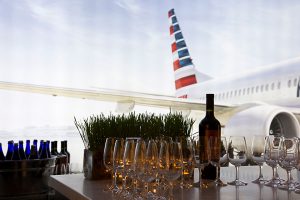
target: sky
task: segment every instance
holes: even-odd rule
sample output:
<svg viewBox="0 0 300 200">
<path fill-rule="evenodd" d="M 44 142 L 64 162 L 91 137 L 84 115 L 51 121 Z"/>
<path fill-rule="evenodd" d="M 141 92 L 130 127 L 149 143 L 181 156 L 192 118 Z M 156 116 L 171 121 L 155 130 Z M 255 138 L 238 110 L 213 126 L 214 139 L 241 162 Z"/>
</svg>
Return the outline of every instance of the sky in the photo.
<svg viewBox="0 0 300 200">
<path fill-rule="evenodd" d="M 300 1 L 294 0 L 191 0 L 187 1 L 181 0 L 153 0 L 149 1 L 137 0 L 0 0 L 0 81 L 5 81 L 79 88 L 104 88 L 171 95 L 175 92 L 169 32 L 168 10 L 174 8 L 193 61 L 198 70 L 216 78 L 235 75 L 273 63 L 300 56 Z M 114 110 L 115 104 L 60 97 L 54 97 L 35 94 L 26 94 L 17 92 L 0 90 L 0 131 L 19 132 L 37 127 L 49 128 L 59 126 L 65 126 L 73 128 L 73 117 L 81 118 L 94 114 Z"/>
</svg>

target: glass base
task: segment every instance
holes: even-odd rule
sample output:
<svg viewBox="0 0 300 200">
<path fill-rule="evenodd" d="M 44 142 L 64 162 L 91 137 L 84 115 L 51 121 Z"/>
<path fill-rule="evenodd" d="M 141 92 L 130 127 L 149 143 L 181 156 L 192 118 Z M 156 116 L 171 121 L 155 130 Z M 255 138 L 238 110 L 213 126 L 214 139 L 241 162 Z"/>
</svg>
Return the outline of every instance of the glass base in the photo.
<svg viewBox="0 0 300 200">
<path fill-rule="evenodd" d="M 224 187 L 222 186 L 227 186 L 227 184 L 223 182 L 219 179 L 218 178 L 215 182 L 215 185 L 217 186 Z"/>
<path fill-rule="evenodd" d="M 248 183 L 239 180 L 235 180 L 231 182 L 228 182 L 228 185 L 242 186 L 246 186 L 247 184 Z"/>
<path fill-rule="evenodd" d="M 292 180 L 291 181 L 287 182 L 289 181 L 285 181 L 285 182 L 278 185 L 278 188 L 281 189 L 282 189 L 290 191 L 294 191 L 297 187 L 298 183 Z"/>
<path fill-rule="evenodd" d="M 262 177 L 261 177 L 257 178 L 257 179 L 252 181 L 252 183 L 258 184 L 262 184 L 261 185 L 266 183 L 266 180 Z"/>
<path fill-rule="evenodd" d="M 209 187 L 209 184 L 207 183 L 201 182 L 201 184 L 200 184 L 199 180 L 198 182 L 193 183 L 193 187 L 196 187 L 201 189 L 205 189 Z"/>
<path fill-rule="evenodd" d="M 270 187 L 278 187 L 280 184 L 281 180 L 278 178 L 272 178 L 271 180 L 267 181 L 266 181 L 264 185 Z"/>
</svg>

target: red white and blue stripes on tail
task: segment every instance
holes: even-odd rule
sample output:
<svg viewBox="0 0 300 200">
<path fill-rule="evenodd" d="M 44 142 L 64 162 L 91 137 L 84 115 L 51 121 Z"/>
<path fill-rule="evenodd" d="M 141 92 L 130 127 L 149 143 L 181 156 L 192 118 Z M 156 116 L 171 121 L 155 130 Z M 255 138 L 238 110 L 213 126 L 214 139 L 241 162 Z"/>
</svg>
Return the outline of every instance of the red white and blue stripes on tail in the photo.
<svg viewBox="0 0 300 200">
<path fill-rule="evenodd" d="M 182 33 L 175 14 L 174 9 L 171 9 L 168 13 L 170 24 L 170 34 L 172 41 L 171 47 L 173 56 L 173 68 L 175 76 L 175 80 L 176 96 L 180 98 L 188 98 L 188 90 L 189 86 L 196 85 L 199 81 L 199 77 L 197 76 L 198 72 L 196 70 L 191 58 Z"/>
</svg>

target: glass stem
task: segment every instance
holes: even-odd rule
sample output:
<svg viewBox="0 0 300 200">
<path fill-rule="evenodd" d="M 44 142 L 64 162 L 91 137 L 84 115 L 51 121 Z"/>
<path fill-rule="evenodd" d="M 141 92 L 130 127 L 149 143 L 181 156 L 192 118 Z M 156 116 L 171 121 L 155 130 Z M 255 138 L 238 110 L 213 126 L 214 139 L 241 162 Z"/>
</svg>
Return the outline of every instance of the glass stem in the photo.
<svg viewBox="0 0 300 200">
<path fill-rule="evenodd" d="M 236 166 L 236 181 L 239 181 L 239 166 Z"/>
<path fill-rule="evenodd" d="M 173 184 L 170 180 L 169 189 L 169 199 L 173 199 Z"/>
<path fill-rule="evenodd" d="M 214 181 L 219 181 L 220 177 L 219 170 L 220 165 L 216 165 L 216 180 Z"/>
<path fill-rule="evenodd" d="M 291 171 L 289 170 L 287 170 L 287 185 L 289 185 L 291 181 Z"/>
<path fill-rule="evenodd" d="M 201 178 L 202 174 L 201 168 L 202 170 L 201 166 L 198 168 L 199 172 L 199 184 L 201 189 L 202 185 L 202 176 Z"/>
<path fill-rule="evenodd" d="M 262 179 L 263 178 L 262 171 L 262 165 L 259 165 L 259 178 Z"/>
<path fill-rule="evenodd" d="M 115 186 L 112 188 L 117 189 L 118 189 L 117 184 L 117 170 L 114 170 L 113 186 Z"/>
<path fill-rule="evenodd" d="M 277 167 L 278 166 L 274 167 L 273 176 L 274 179 L 279 179 L 279 176 L 277 171 Z"/>
</svg>

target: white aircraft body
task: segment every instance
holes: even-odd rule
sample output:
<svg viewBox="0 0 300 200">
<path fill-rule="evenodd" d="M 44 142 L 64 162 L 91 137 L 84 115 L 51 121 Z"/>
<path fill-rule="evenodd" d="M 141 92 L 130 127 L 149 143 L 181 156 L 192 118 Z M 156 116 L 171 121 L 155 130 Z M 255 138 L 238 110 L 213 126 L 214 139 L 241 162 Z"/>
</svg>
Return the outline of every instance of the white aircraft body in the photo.
<svg viewBox="0 0 300 200">
<path fill-rule="evenodd" d="M 198 71 L 195 67 L 190 56 L 175 14 L 174 9 L 171 9 L 168 14 L 170 23 L 170 35 L 172 39 L 173 66 L 175 77 L 176 96 L 182 98 L 200 99 L 204 103 L 206 93 L 214 93 L 216 106 L 227 106 L 233 108 L 232 110 L 228 109 L 224 110 L 218 115 L 225 126 L 224 131 L 226 135 L 242 135 L 246 136 L 275 134 L 273 135 L 283 135 L 291 137 L 300 135 L 299 121 L 300 105 L 300 84 L 299 80 L 300 74 L 300 58 L 290 60 L 264 67 L 264 71 L 258 71 L 231 78 L 219 79 L 214 79 L 207 75 Z"/>
<path fill-rule="evenodd" d="M 205 74 L 198 71 L 193 64 L 173 9 L 168 12 L 170 23 L 170 34 L 172 38 L 173 67 L 175 76 L 175 80 L 176 96 L 167 96 L 115 90 L 94 89 L 88 90 L 84 89 L 68 88 L 9 82 L 0 82 L 0 89 L 46 94 L 54 96 L 62 96 L 103 101 L 111 101 L 118 102 L 122 111 L 133 108 L 135 104 L 162 107 L 168 107 L 177 110 L 186 110 L 190 111 L 197 110 L 205 111 L 205 93 L 215 93 L 215 114 L 224 127 L 224 135 L 242 135 L 246 136 L 259 135 L 266 135 L 270 134 L 287 136 L 291 137 L 300 135 L 300 128 L 299 124 L 300 118 L 300 58 L 286 61 L 274 65 L 266 66 L 264 70 L 237 76 L 239 77 L 228 79 L 215 79 Z"/>
</svg>

